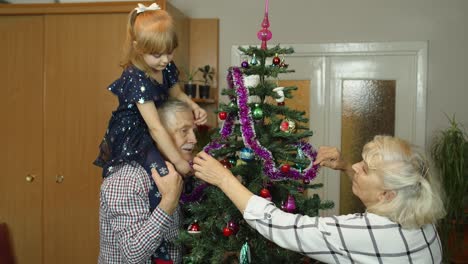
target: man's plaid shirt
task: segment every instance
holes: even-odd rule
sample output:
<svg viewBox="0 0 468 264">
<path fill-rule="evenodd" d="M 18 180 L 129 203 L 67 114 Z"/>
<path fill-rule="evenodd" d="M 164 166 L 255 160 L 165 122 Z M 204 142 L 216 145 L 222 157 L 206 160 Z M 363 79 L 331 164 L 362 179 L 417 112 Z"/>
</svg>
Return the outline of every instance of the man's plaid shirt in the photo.
<svg viewBox="0 0 468 264">
<path fill-rule="evenodd" d="M 158 207 L 151 213 L 148 195 L 151 182 L 147 172 L 137 163 L 115 166 L 112 174 L 105 178 L 101 186 L 100 201 L 100 246 L 99 263 L 103 264 L 118 263 L 152 263 L 150 257 L 159 246 L 163 238 L 167 240 L 169 253 L 174 263 L 181 263 L 181 251 L 179 247 L 171 243 L 178 235 L 180 223 L 180 207 L 176 210 L 172 216 L 167 214 Z"/>
<path fill-rule="evenodd" d="M 328 217 L 312 217 L 286 213 L 276 207 L 271 202 L 254 195 L 249 201 L 244 212 L 244 217 L 248 223 L 265 237 L 282 247 L 299 252 L 311 258 L 327 263 L 373 263 L 441 263 L 442 255 L 440 240 L 434 225 L 430 224 L 417 229 L 404 229 L 398 224 L 384 217 L 369 213 Z"/>
</svg>

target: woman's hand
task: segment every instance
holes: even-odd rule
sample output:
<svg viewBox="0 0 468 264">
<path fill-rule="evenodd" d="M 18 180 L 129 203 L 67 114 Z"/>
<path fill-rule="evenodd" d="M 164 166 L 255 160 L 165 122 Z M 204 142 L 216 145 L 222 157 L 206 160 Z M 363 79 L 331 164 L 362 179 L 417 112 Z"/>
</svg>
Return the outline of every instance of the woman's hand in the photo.
<svg viewBox="0 0 468 264">
<path fill-rule="evenodd" d="M 249 200 L 253 195 L 235 176 L 218 161 L 206 153 L 201 151 L 194 159 L 195 176 L 221 189 L 236 206 L 243 214 Z"/>
<path fill-rule="evenodd" d="M 194 163 L 193 167 L 195 171 L 195 176 L 198 178 L 218 187 L 220 187 L 229 177 L 234 177 L 231 172 L 227 169 L 218 161 L 206 153 L 202 151 L 197 154 L 193 161 Z"/>
<path fill-rule="evenodd" d="M 315 165 L 318 164 L 321 166 L 327 167 L 336 170 L 340 170 L 345 172 L 348 176 L 351 181 L 355 173 L 354 171 L 349 163 L 343 159 L 340 151 L 335 147 L 323 146 L 319 148 L 317 156 L 313 164 Z"/>
<path fill-rule="evenodd" d="M 159 205 L 158 206 L 168 214 L 170 215 L 174 212 L 177 207 L 178 203 L 182 190 L 182 185 L 183 181 L 181 176 L 177 172 L 172 164 L 166 161 L 166 165 L 169 171 L 169 173 L 163 177 L 160 176 L 156 169 L 152 169 L 152 177 L 155 182 L 162 197 Z"/>
<path fill-rule="evenodd" d="M 318 151 L 317 157 L 316 158 L 313 164 L 315 165 L 320 164 L 318 165 L 322 166 L 337 170 L 345 170 L 347 166 L 347 162 L 343 159 L 341 154 L 339 150 L 335 147 L 323 146 L 321 146 Z"/>
<path fill-rule="evenodd" d="M 193 112 L 195 120 L 195 124 L 198 125 L 202 125 L 206 123 L 207 121 L 207 114 L 205 110 L 198 106 L 194 108 L 193 107 Z"/>
</svg>

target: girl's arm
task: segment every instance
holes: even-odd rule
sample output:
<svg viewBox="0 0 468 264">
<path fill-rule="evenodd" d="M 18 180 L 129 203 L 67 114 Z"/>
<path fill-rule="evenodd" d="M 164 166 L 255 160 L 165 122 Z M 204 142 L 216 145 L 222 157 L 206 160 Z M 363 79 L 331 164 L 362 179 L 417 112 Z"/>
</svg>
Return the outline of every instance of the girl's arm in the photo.
<svg viewBox="0 0 468 264">
<path fill-rule="evenodd" d="M 195 122 L 196 125 L 201 125 L 206 123 L 207 119 L 207 114 L 205 110 L 203 109 L 197 104 L 190 99 L 182 90 L 179 84 L 177 82 L 169 91 L 169 96 L 176 99 L 187 103 L 191 107 L 194 114 Z"/>
<path fill-rule="evenodd" d="M 188 174 L 191 170 L 189 163 L 185 160 L 183 158 L 179 151 L 176 147 L 172 139 L 166 130 L 161 123 L 159 117 L 156 106 L 153 101 L 147 101 L 142 104 L 137 104 L 138 109 L 148 127 L 150 134 L 153 139 L 157 144 L 159 150 L 168 158 L 170 162 L 174 164 L 177 170 L 180 174 L 184 175 Z"/>
</svg>

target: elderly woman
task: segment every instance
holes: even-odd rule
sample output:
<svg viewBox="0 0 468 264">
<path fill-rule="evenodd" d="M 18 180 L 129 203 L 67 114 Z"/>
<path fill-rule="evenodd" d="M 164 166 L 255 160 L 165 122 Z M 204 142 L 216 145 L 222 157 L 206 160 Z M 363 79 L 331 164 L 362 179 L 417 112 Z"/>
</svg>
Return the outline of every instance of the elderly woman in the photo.
<svg viewBox="0 0 468 264">
<path fill-rule="evenodd" d="M 444 210 L 438 189 L 425 158 L 406 142 L 400 139 L 388 136 L 377 136 L 364 146 L 362 154 L 363 160 L 351 166 L 342 159 L 340 153 L 336 148 L 320 147 L 315 163 L 330 168 L 345 171 L 352 181 L 352 192 L 363 202 L 367 209 L 365 213 L 328 217 L 312 217 L 283 212 L 269 201 L 255 195 L 246 188 L 226 169 L 216 159 L 201 151 L 194 160 L 195 176 L 220 188 L 232 201 L 243 214 L 245 220 L 266 238 L 285 248 L 299 252 L 311 258 L 328 263 L 441 263 L 442 255 L 439 238 L 435 226 L 436 221 L 444 216 Z"/>
</svg>

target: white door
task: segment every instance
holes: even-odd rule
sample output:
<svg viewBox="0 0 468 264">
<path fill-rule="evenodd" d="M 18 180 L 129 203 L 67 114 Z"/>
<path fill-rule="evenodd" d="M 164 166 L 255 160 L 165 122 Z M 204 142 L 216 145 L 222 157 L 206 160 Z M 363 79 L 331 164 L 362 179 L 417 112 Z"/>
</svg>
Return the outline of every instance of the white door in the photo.
<svg viewBox="0 0 468 264">
<path fill-rule="evenodd" d="M 324 124 L 316 126 L 316 134 L 324 134 L 323 139 L 326 144 L 343 148 L 351 145 L 341 141 L 347 138 L 344 133 L 352 134 L 352 140 L 358 141 L 361 135 L 367 135 L 369 131 L 347 131 L 342 127 L 344 116 L 348 114 L 344 108 L 343 103 L 349 100 L 343 97 L 350 94 L 346 89 L 346 83 L 352 80 L 357 81 L 373 80 L 378 81 L 393 81 L 395 91 L 393 112 L 394 120 L 394 131 L 386 131 L 385 133 L 397 136 L 419 145 L 424 145 L 425 136 L 424 129 L 418 133 L 416 116 L 417 110 L 417 60 L 411 55 L 354 55 L 350 56 L 334 56 L 326 59 L 327 73 L 325 89 L 330 93 L 325 93 L 325 101 L 329 103 L 320 109 L 315 105 L 311 105 L 311 113 L 317 110 L 317 113 L 323 112 L 329 118 Z M 349 180 L 338 173 L 328 170 L 323 170 L 325 189 L 324 196 L 335 201 L 335 209 L 333 213 L 339 213 L 339 205 L 348 208 L 345 203 L 349 201 L 351 191 L 342 187 L 350 188 Z M 389 119 L 384 112 L 382 120 Z M 353 151 L 359 151 L 362 145 Z M 367 100 L 374 100 L 371 95 Z M 345 195 L 341 200 L 339 195 Z M 351 151 L 343 149 L 343 151 Z M 372 127 L 371 125 L 365 127 Z"/>
<path fill-rule="evenodd" d="M 345 86 L 350 83 L 370 81 L 388 81 L 394 88 L 394 105 L 392 109 L 394 118 L 394 135 L 405 139 L 420 146 L 425 148 L 425 114 L 426 94 L 427 42 L 392 42 L 390 43 L 349 43 L 286 45 L 294 48 L 295 53 L 285 58 L 295 73 L 285 75 L 279 77 L 289 80 L 310 80 L 310 96 L 309 100 L 310 126 L 315 135 L 309 140 L 314 146 L 329 145 L 341 147 L 343 110 L 342 103 L 348 98 L 343 98 L 343 94 L 348 95 L 354 92 Z M 327 169 L 323 169 L 316 181 L 324 183 L 324 188 L 316 191 L 322 199 L 333 200 L 336 207 L 325 214 L 340 214 L 340 187 L 341 183 L 339 173 Z M 232 65 L 239 65 L 242 56 L 236 47 L 232 48 Z"/>
</svg>

